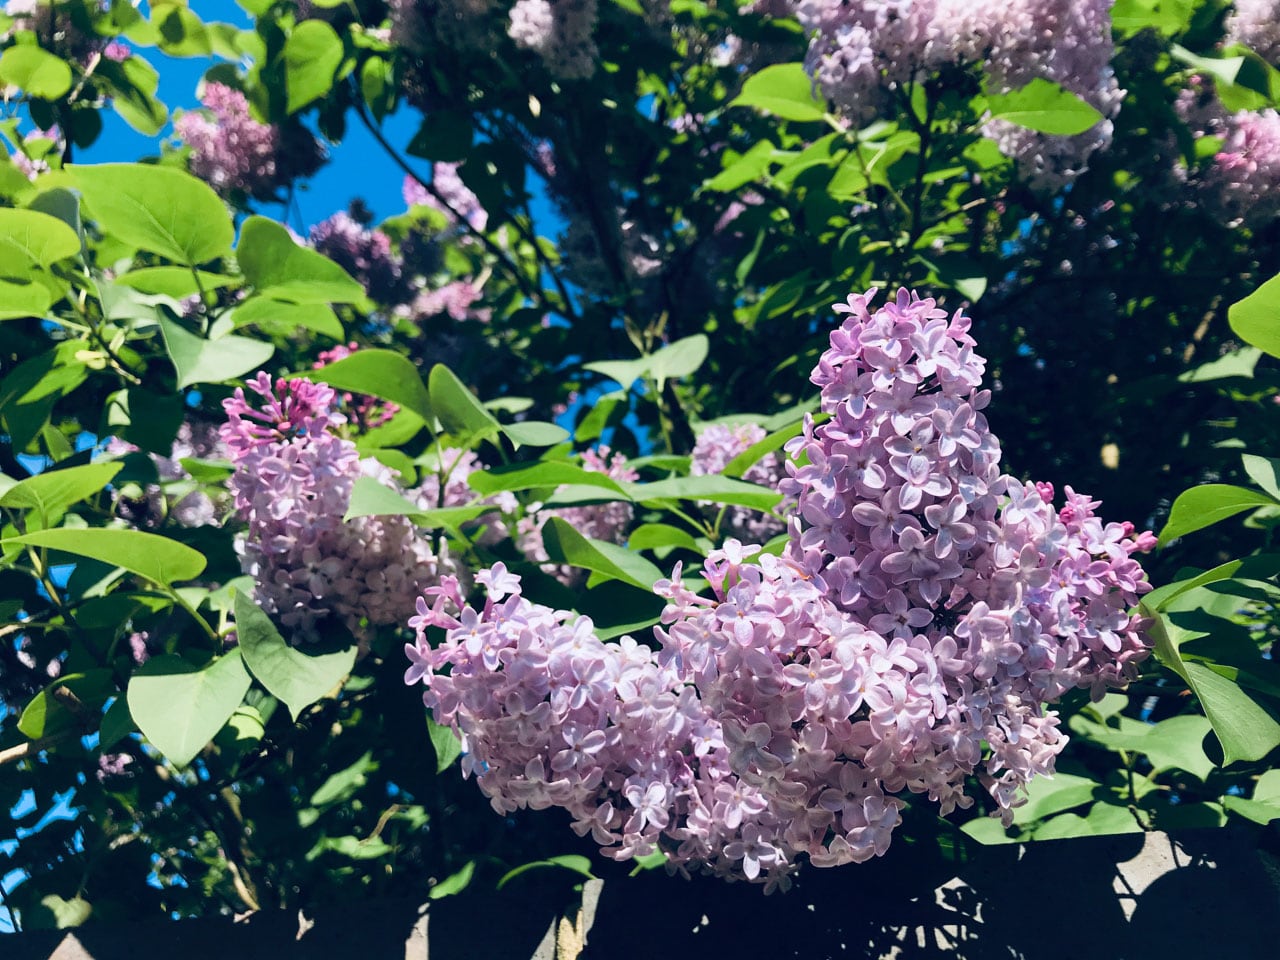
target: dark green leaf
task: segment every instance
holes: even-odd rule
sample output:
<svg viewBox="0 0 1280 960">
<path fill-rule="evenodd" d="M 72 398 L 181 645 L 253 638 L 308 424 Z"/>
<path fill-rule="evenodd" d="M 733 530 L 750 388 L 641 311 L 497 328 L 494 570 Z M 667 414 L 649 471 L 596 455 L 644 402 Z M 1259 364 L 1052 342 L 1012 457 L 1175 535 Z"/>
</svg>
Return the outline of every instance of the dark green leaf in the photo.
<svg viewBox="0 0 1280 960">
<path fill-rule="evenodd" d="M 346 336 L 343 325 L 331 307 L 322 303 L 288 303 L 262 296 L 255 296 L 238 305 L 232 314 L 233 327 L 237 329 L 245 326 L 254 325 L 272 335 L 295 336 L 299 329 L 306 329 L 337 341 L 344 341 Z"/>
<path fill-rule="evenodd" d="M 409 359 L 394 351 L 381 349 L 361 349 L 342 359 L 307 374 L 310 379 L 327 384 L 335 388 L 376 397 L 396 403 L 405 409 L 410 410 L 429 423 L 434 419 L 431 400 L 416 367 Z"/>
<path fill-rule="evenodd" d="M 628 484 L 626 489 L 637 502 L 658 505 L 663 501 L 678 500 L 689 500 L 741 506 L 767 511 L 776 506 L 783 499 L 777 491 L 744 481 L 722 476 L 689 476 L 642 484 Z"/>
<path fill-rule="evenodd" d="M 588 879 L 595 879 L 595 875 L 591 871 L 591 864 L 589 858 L 578 855 L 562 855 L 542 860 L 524 864 L 508 872 L 497 883 L 496 889 L 500 890 L 509 882 L 524 873 L 531 870 L 552 867 L 558 867 L 570 870 Z"/>
<path fill-rule="evenodd" d="M 458 435 L 478 440 L 495 437 L 500 429 L 498 422 L 451 370 L 442 364 L 437 364 L 431 369 L 428 380 L 431 407 L 447 430 Z"/>
<path fill-rule="evenodd" d="M 89 733 L 103 705 L 116 690 L 110 669 L 96 669 L 82 673 L 70 674 L 55 680 L 37 694 L 22 712 L 17 724 L 20 731 L 32 740 L 79 728 Z"/>
<path fill-rule="evenodd" d="M 621 580 L 647 591 L 652 589 L 654 583 L 663 578 L 662 572 L 650 562 L 637 554 L 614 544 L 585 537 L 561 517 L 551 516 L 541 530 L 548 554 L 553 561 L 562 562 L 591 571 L 605 578 Z"/>
</svg>

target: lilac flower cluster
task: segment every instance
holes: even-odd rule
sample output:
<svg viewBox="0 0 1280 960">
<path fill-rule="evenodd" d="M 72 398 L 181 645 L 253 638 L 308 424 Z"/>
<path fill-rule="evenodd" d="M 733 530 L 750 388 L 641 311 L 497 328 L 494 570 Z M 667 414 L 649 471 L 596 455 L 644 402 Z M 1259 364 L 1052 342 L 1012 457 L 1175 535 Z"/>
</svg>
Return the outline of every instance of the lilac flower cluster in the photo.
<svg viewBox="0 0 1280 960">
<path fill-rule="evenodd" d="M 729 462 L 766 437 L 765 429 L 756 424 L 745 423 L 733 425 L 712 424 L 698 434 L 691 456 L 691 475 L 720 475 Z M 730 537 L 751 543 L 762 543 L 785 530 L 785 524 L 772 514 L 740 506 L 728 506 L 721 527 Z M 785 474 L 781 457 L 775 452 L 770 452 L 753 464 L 742 476 L 743 480 L 767 487 L 776 487 Z"/>
<path fill-rule="evenodd" d="M 615 501 L 544 509 L 541 503 L 531 504 L 517 526 L 517 546 L 526 557 L 541 564 L 544 571 L 570 586 L 579 586 L 586 580 L 586 573 L 582 569 L 550 562 L 541 531 L 551 516 L 561 517 L 586 537 L 613 543 L 622 543 L 634 514 L 633 506 L 625 501 Z M 601 473 L 618 482 L 634 482 L 640 475 L 627 464 L 627 459 L 622 453 L 612 452 L 607 446 L 586 450 L 582 456 L 582 466 L 586 471 Z"/>
<path fill-rule="evenodd" d="M 558 79 L 587 79 L 594 73 L 598 55 L 594 34 L 598 13 L 596 0 L 517 0 L 510 12 L 509 34 L 518 46 L 534 51 L 541 57 L 549 72 Z"/>
<path fill-rule="evenodd" d="M 413 316 L 424 318 L 445 315 L 458 322 L 473 321 L 487 324 L 493 315 L 490 308 L 473 306 L 484 297 L 482 288 L 474 280 L 454 280 L 435 288 L 420 290 L 409 306 L 408 312 Z"/>
<path fill-rule="evenodd" d="M 229 419 L 221 431 L 236 469 L 231 481 L 236 508 L 249 529 L 238 545 L 243 570 L 254 578 L 256 599 L 298 640 L 317 640 L 320 630 L 337 620 L 362 638 L 368 626 L 403 623 L 414 607 L 414 599 L 443 575 L 458 572 L 445 543 L 435 546 L 402 517 L 363 517 L 343 522 L 356 478 L 367 475 L 387 486 L 396 487 L 390 470 L 373 459 L 361 461 L 353 443 L 332 432 L 346 419 L 334 411 L 334 390 L 305 380 L 275 380 L 262 372 L 247 386 L 263 400 L 260 410 L 249 403 L 242 387 L 223 403 Z"/>
<path fill-rule="evenodd" d="M 401 259 L 392 249 L 390 238 L 381 230 L 369 228 L 345 211 L 340 211 L 312 227 L 309 233 L 310 243 L 320 252 L 340 265 L 363 285 L 371 298 L 382 304 L 394 305 L 406 302 L 412 295 L 412 289 Z"/>
<path fill-rule="evenodd" d="M 1189 86 L 1180 92 L 1174 108 L 1197 140 L 1207 137 L 1217 137 L 1221 144 L 1208 165 L 1184 174 L 1200 200 L 1233 225 L 1243 224 L 1254 229 L 1267 225 L 1280 215 L 1280 114 L 1275 109 L 1227 111 L 1218 98 L 1212 82 L 1200 77 L 1192 77 Z"/>
<path fill-rule="evenodd" d="M 485 50 L 491 42 L 490 17 L 497 5 L 497 0 L 387 0 L 391 19 L 391 41 L 419 55 L 427 53 L 435 46 L 445 46 L 457 49 Z"/>
<path fill-rule="evenodd" d="M 1233 10 L 1225 20 L 1225 39 L 1228 44 L 1241 43 L 1251 49 L 1272 65 L 1280 65 L 1280 0 L 1235 0 Z"/>
<path fill-rule="evenodd" d="M 460 163 L 437 162 L 433 164 L 431 185 L 436 193 L 429 191 L 416 179 L 407 175 L 403 182 L 402 194 L 406 204 L 411 207 L 417 205 L 426 206 L 441 212 L 450 225 L 456 224 L 459 216 L 477 230 L 483 231 L 487 225 L 488 215 L 475 194 L 466 186 L 458 172 Z"/>
<path fill-rule="evenodd" d="M 216 494 L 211 498 L 209 487 L 198 485 L 180 461 L 188 458 L 225 460 L 228 452 L 221 442 L 217 428 L 210 423 L 185 421 L 180 426 L 169 455 L 152 457 L 161 483 L 112 490 L 115 512 L 139 528 L 154 528 L 170 518 L 183 527 L 195 527 L 219 523 L 227 509 L 226 497 Z M 106 445 L 107 454 L 118 457 L 138 452 L 139 447 L 118 438 L 111 438 Z M 139 496 L 130 496 L 135 490 Z"/>
<path fill-rule="evenodd" d="M 91 26 L 63 5 L 37 0 L 8 0 L 2 9 L 13 21 L 8 30 L 0 34 L 0 40 L 8 40 L 16 31 L 29 31 L 35 33 L 41 45 L 64 59 L 73 61 L 86 69 L 96 64 L 101 57 L 121 63 L 133 54 L 127 45 L 85 28 Z M 106 3 L 86 4 L 85 12 L 91 16 L 95 13 L 106 14 Z"/>
<path fill-rule="evenodd" d="M 205 85 L 201 98 L 205 111 L 186 111 L 174 121 L 175 136 L 191 148 L 190 170 L 224 195 L 237 192 L 269 199 L 276 189 L 299 177 L 309 176 L 318 168 L 323 158 L 322 149 L 309 132 L 299 129 L 287 131 L 252 119 L 245 94 L 222 83 L 210 82 Z"/>
<path fill-rule="evenodd" d="M 425 703 L 465 739 L 467 765 L 498 810 L 564 805 L 611 855 L 620 859 L 662 849 L 673 865 L 785 887 L 801 859 L 827 867 L 883 855 L 900 817 L 902 791 L 926 795 L 946 812 L 973 804 L 964 787 L 976 775 L 1007 822 L 1031 777 L 1050 774 L 1066 739 L 1046 704 L 1077 685 L 1100 691 L 1130 679 L 1148 652 L 1142 621 L 1127 612 L 1149 587 L 1134 554 L 1152 548 L 1154 536 L 1096 518 L 1097 503 L 1066 488 L 1065 504 L 1055 511 L 1051 485 L 1024 483 L 999 472 L 1000 447 L 981 412 L 990 399 L 966 318 L 906 291 L 873 312 L 871 291 L 836 308 L 847 315 L 813 373 L 827 422 L 806 421 L 779 486 L 792 510 L 787 551 L 777 558 L 732 539 L 708 557 L 704 571 L 713 596 L 699 597 L 675 573 L 654 587 L 665 600 L 656 655 L 628 640 L 613 648 L 595 638 L 590 621 L 529 603 L 501 565 L 479 576 L 489 595 L 481 611 L 467 606 L 451 582 L 419 601 L 407 683 L 425 682 Z M 446 643 L 432 650 L 424 628 L 445 627 Z"/>
<path fill-rule="evenodd" d="M 907 84 L 951 66 L 981 64 L 991 92 L 1009 92 L 1040 76 L 1058 83 L 1096 107 L 1105 117 L 1093 129 L 1075 137 L 1047 136 L 1002 122 L 989 123 L 986 130 L 1017 163 L 1024 178 L 1034 186 L 1054 189 L 1083 172 L 1089 154 L 1111 142 L 1112 123 L 1123 97 L 1110 66 L 1113 49 L 1109 0 L 806 0 L 793 0 L 792 8 L 803 26 L 814 34 L 805 63 L 818 88 L 860 123 L 889 112 Z"/>
<path fill-rule="evenodd" d="M 759 792 L 733 773 L 720 727 L 681 676 L 677 667 L 629 638 L 607 645 L 594 634 L 590 619 L 530 602 L 521 595 L 519 580 L 500 563 L 476 576 L 488 594 L 481 610 L 466 605 L 455 583 L 448 579 L 432 592 L 433 605 L 420 598 L 417 616 L 409 621 L 418 637 L 404 649 L 411 662 L 405 682 L 426 684 L 424 700 L 439 722 L 451 725 L 463 739 L 463 775 L 473 775 L 497 812 L 560 806 L 572 813 L 575 833 L 593 836 L 608 855 L 622 860 L 665 849 L 676 863 L 717 864 L 726 875 L 740 862 L 742 873 L 754 878 L 774 863 L 758 837 L 767 805 Z M 425 632 L 428 626 L 443 627 L 449 632 L 443 645 L 432 649 Z"/>
</svg>

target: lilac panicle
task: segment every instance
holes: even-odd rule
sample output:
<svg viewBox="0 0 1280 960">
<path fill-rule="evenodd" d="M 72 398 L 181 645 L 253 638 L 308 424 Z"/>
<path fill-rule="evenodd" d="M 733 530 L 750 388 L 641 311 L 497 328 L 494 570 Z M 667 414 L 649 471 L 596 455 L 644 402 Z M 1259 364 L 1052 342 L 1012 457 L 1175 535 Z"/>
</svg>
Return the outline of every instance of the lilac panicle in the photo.
<svg viewBox="0 0 1280 960">
<path fill-rule="evenodd" d="M 972 777 L 982 784 L 1007 824 L 1033 776 L 1052 774 L 1066 739 L 1047 704 L 1076 686 L 1100 692 L 1131 679 L 1148 650 L 1143 621 L 1129 612 L 1150 586 L 1134 556 L 1154 546 L 1154 536 L 1097 518 L 1098 503 L 1067 488 L 1060 508 L 1048 483 L 1026 483 L 999 472 L 1000 448 L 982 413 L 990 400 L 968 318 L 906 291 L 873 310 L 874 290 L 835 308 L 845 315 L 813 373 L 826 421 L 807 419 L 779 485 L 789 519 L 787 549 L 777 558 L 732 538 L 708 556 L 703 571 L 711 596 L 696 595 L 682 580 L 680 567 L 653 589 L 667 601 L 654 635 L 661 649 L 600 642 L 589 620 L 529 602 L 501 563 L 476 577 L 488 594 L 482 608 L 467 605 L 456 582 L 448 580 L 419 598 L 406 682 L 426 684 L 425 703 L 464 739 L 464 773 L 474 774 L 497 810 L 562 806 L 612 857 L 624 859 L 662 849 L 674 870 L 696 870 L 785 888 L 800 861 L 826 867 L 866 860 L 887 851 L 907 792 L 928 796 L 944 813 L 974 803 L 965 788 Z M 427 626 L 445 628 L 445 642 L 434 649 L 427 640 Z"/>
</svg>

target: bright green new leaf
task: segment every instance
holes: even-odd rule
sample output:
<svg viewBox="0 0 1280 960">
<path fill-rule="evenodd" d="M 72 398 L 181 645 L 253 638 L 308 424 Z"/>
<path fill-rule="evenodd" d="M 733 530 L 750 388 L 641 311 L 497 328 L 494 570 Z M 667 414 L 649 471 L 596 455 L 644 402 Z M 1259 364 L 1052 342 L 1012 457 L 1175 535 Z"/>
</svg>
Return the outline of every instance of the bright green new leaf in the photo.
<svg viewBox="0 0 1280 960">
<path fill-rule="evenodd" d="M 477 439 L 486 439 L 496 436 L 500 428 L 499 423 L 449 368 L 442 364 L 437 364 L 431 369 L 428 379 L 431 407 L 446 429 L 452 433 Z"/>
<path fill-rule="evenodd" d="M 164 585 L 197 578 L 206 566 L 205 557 L 195 549 L 163 536 L 136 530 L 113 528 L 54 528 L 0 540 L 0 545 L 19 544 L 50 549 L 88 558 L 119 567 L 158 584 Z"/>
<path fill-rule="evenodd" d="M 75 231 L 59 218 L 36 210 L 0 208 L 0 272 L 7 276 L 22 278 L 30 276 L 28 266 L 47 267 L 60 260 L 77 255 L 80 251 L 80 241 Z"/>
<path fill-rule="evenodd" d="M 166 296 L 178 300 L 197 294 L 201 287 L 208 291 L 228 286 L 236 282 L 235 278 L 205 271 L 198 271 L 198 275 L 189 268 L 170 266 L 137 268 L 115 278 L 115 283 L 138 291 L 144 294 Z"/>
<path fill-rule="evenodd" d="M 543 536 L 548 554 L 554 562 L 562 562 L 591 571 L 605 578 L 620 580 L 647 591 L 652 589 L 653 584 L 663 577 L 663 573 L 654 565 L 636 553 L 614 544 L 585 537 L 563 518 L 552 516 L 543 527 Z"/>
<path fill-rule="evenodd" d="M 741 93 L 731 102 L 729 106 L 751 106 L 784 119 L 799 121 L 815 121 L 823 119 L 826 112 L 825 103 L 814 95 L 812 81 L 805 71 L 802 63 L 795 62 L 769 66 L 749 77 L 744 84 Z"/>
<path fill-rule="evenodd" d="M 247 280 L 260 293 L 279 299 L 299 303 L 355 303 L 365 297 L 364 287 L 337 264 L 315 251 L 298 245 L 283 226 L 263 217 L 251 216 L 242 226 L 236 251 L 237 261 Z"/>
<path fill-rule="evenodd" d="M 434 419 L 431 400 L 415 365 L 400 353 L 383 349 L 363 349 L 307 375 L 313 379 L 338 389 L 373 396 L 393 402 L 404 408 L 412 411 L 428 423 Z"/>
<path fill-rule="evenodd" d="M 0 57 L 0 85 L 13 85 L 33 96 L 46 100 L 56 100 L 64 96 L 71 88 L 73 77 L 70 65 L 64 60 L 33 44 L 8 46 Z"/>
<path fill-rule="evenodd" d="M 1058 135 L 1076 135 L 1086 132 L 1103 118 L 1099 111 L 1074 94 L 1045 78 L 1036 78 L 1020 89 L 1004 95 L 989 95 L 987 99 L 992 118 L 1002 120 L 1043 133 Z"/>
<path fill-rule="evenodd" d="M 333 85 L 336 72 L 343 59 L 343 45 L 334 29 L 323 20 L 309 19 L 299 24 L 285 42 L 282 53 L 285 67 L 288 112 L 293 113 L 328 93 Z"/>
<path fill-rule="evenodd" d="M 173 653 L 152 658 L 135 673 L 129 684 L 126 696 L 130 713 L 142 733 L 175 766 L 184 767 L 213 739 L 240 705 L 252 682 L 241 660 L 241 651 L 237 648 L 200 668 Z"/>
<path fill-rule="evenodd" d="M 354 643 L 340 650 L 321 653 L 311 653 L 302 648 L 290 646 L 280 634 L 266 613 L 247 595 L 237 592 L 234 603 L 237 634 L 246 665 L 269 692 L 287 705 L 295 721 L 303 710 L 336 688 L 350 672 L 355 662 L 356 648 Z"/>
<path fill-rule="evenodd" d="M 263 296 L 254 296 L 237 306 L 232 314 L 233 326 L 237 329 L 246 326 L 253 325 L 270 334 L 294 336 L 301 327 L 337 341 L 344 341 L 346 336 L 343 325 L 331 307 L 323 303 L 289 303 Z"/>
<path fill-rule="evenodd" d="M 1245 341 L 1273 356 L 1280 357 L 1280 275 L 1272 278 L 1244 299 L 1230 306 L 1228 316 L 1230 327 Z"/>
<path fill-rule="evenodd" d="M 1226 484 L 1203 484 L 1186 490 L 1176 498 L 1171 508 L 1169 521 L 1159 535 L 1159 542 L 1164 545 L 1181 536 L 1202 529 L 1236 514 L 1262 506 L 1275 506 L 1278 502 L 1270 496 L 1240 487 Z"/>
<path fill-rule="evenodd" d="M 33 282 L 14 283 L 0 278 L 0 320 L 15 319 L 44 316 L 54 301 L 53 295 L 44 285 Z"/>
<path fill-rule="evenodd" d="M 690 375 L 698 370 L 706 359 L 709 351 L 709 338 L 704 334 L 696 334 L 676 341 L 660 349 L 648 358 L 648 372 L 656 380 L 660 391 L 667 379 L 679 379 Z"/>
<path fill-rule="evenodd" d="M 744 481 L 717 475 L 678 477 L 651 483 L 628 484 L 625 488 L 636 501 L 648 505 L 673 500 L 684 500 L 705 501 L 717 504 L 741 506 L 764 511 L 770 510 L 780 502 L 783 497 L 777 491 Z"/>
<path fill-rule="evenodd" d="M 208 340 L 190 332 L 176 322 L 161 316 L 159 323 L 167 350 L 177 373 L 177 385 L 179 389 L 198 383 L 218 383 L 239 378 L 263 366 L 274 353 L 274 345 L 263 341 L 234 335 L 224 336 L 216 340 Z"/>
<path fill-rule="evenodd" d="M 1280 501 L 1280 460 L 1249 454 L 1243 454 L 1242 459 L 1244 468 L 1249 477 L 1268 494 Z"/>
<path fill-rule="evenodd" d="M 619 483 L 605 474 L 587 470 L 564 461 L 549 461 L 530 465 L 514 465 L 473 472 L 467 478 L 472 489 L 484 496 L 500 492 L 559 487 L 563 485 L 574 484 L 600 487 L 616 495 L 616 499 L 623 500 L 631 499 Z"/>
<path fill-rule="evenodd" d="M 522 421 L 501 426 L 502 431 L 518 450 L 521 446 L 540 447 L 550 447 L 569 440 L 570 436 L 568 431 L 556 424 L 542 421 Z"/>
<path fill-rule="evenodd" d="M 89 166 L 76 164 L 69 168 L 90 212 L 103 231 L 124 242 L 174 261 L 192 266 L 225 256 L 229 253 L 233 235 L 232 223 L 223 202 L 207 184 L 177 168 L 157 165 L 115 163 Z"/>
<path fill-rule="evenodd" d="M 48 470 L 19 482 L 0 495 L 0 506 L 16 509 L 33 510 L 46 517 L 50 517 L 69 506 L 102 491 L 124 465 L 118 462 L 100 462 L 62 469 Z"/>
</svg>

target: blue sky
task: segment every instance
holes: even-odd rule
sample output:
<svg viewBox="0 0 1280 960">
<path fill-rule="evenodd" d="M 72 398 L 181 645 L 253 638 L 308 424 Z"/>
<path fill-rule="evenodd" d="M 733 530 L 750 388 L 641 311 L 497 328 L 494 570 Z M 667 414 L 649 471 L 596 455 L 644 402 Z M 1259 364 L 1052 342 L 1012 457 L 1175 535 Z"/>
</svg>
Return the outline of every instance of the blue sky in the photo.
<svg viewBox="0 0 1280 960">
<path fill-rule="evenodd" d="M 330 149 L 330 162 L 309 182 L 302 185 L 297 195 L 302 224 L 294 214 L 287 222 L 295 229 L 306 227 L 347 206 L 353 197 L 360 196 L 380 220 L 404 210 L 401 192 L 402 176 L 358 121 L 348 125 L 346 140 Z M 136 51 L 154 65 L 160 74 L 159 97 L 170 110 L 199 107 L 196 91 L 204 72 L 217 61 L 206 58 L 176 59 L 146 48 Z M 103 110 L 103 133 L 92 147 L 76 155 L 81 162 L 126 162 L 159 153 L 158 140 L 135 132 L 111 110 Z M 244 29 L 252 26 L 251 18 L 233 0 L 198 0 L 190 5 L 206 21 L 230 22 Z M 404 106 L 386 120 L 383 129 L 389 140 L 398 147 L 407 144 L 416 132 L 421 116 L 415 111 Z M 260 212 L 283 220 L 284 208 L 267 206 Z M 429 163 L 408 158 L 425 176 L 430 172 Z M 172 137 L 171 123 L 160 136 Z"/>
</svg>

